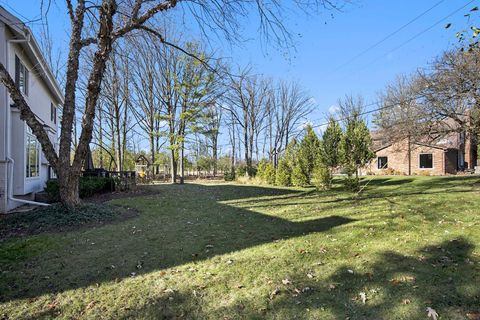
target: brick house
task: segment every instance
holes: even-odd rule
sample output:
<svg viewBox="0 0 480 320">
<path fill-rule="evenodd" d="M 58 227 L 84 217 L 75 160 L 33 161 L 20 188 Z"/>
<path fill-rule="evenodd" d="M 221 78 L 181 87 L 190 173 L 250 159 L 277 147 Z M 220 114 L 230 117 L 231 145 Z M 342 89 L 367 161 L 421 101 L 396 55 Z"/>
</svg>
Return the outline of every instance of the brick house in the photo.
<svg viewBox="0 0 480 320">
<path fill-rule="evenodd" d="M 475 168 L 476 162 L 476 145 L 470 136 L 464 132 L 457 132 L 448 134 L 440 139 L 432 140 L 425 138 L 416 139 L 416 141 L 410 141 L 407 139 L 392 143 L 385 141 L 381 131 L 372 131 L 372 138 L 374 146 L 375 157 L 367 168 L 368 173 L 377 175 L 386 174 L 415 175 L 439 175 L 456 174 L 457 172 Z"/>
</svg>

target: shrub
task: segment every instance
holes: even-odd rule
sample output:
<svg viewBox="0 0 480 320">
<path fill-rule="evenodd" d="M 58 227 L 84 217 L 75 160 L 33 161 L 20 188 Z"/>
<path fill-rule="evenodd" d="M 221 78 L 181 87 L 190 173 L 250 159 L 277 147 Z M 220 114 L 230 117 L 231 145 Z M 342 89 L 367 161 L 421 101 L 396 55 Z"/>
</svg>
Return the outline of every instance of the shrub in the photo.
<svg viewBox="0 0 480 320">
<path fill-rule="evenodd" d="M 360 189 L 360 180 L 358 177 L 351 175 L 353 176 L 346 176 L 344 180 L 344 184 L 345 188 L 349 191 L 359 191 Z"/>
<path fill-rule="evenodd" d="M 260 161 L 257 167 L 256 177 L 262 182 L 264 183 L 271 184 L 275 184 L 275 173 L 276 175 L 275 169 L 271 163 L 265 160 L 261 160 L 263 161 Z"/>
<path fill-rule="evenodd" d="M 79 194 L 80 198 L 87 198 L 99 193 L 115 191 L 115 182 L 113 178 L 101 177 L 80 177 L 79 186 Z M 58 180 L 53 179 L 48 181 L 47 180 L 45 191 L 49 194 L 50 200 L 54 202 L 59 201 L 59 189 Z"/>
<path fill-rule="evenodd" d="M 332 184 L 333 176 L 330 170 L 330 169 L 323 165 L 319 164 L 314 169 L 313 176 L 313 180 L 315 187 L 319 190 L 324 189 L 322 190 L 329 189 L 330 189 Z"/>
<path fill-rule="evenodd" d="M 282 186 L 291 186 L 291 180 L 292 170 L 288 163 L 285 159 L 282 159 L 279 163 L 278 168 L 276 174 L 276 184 Z"/>
<path fill-rule="evenodd" d="M 257 177 L 263 180 L 264 178 L 265 180 L 265 173 L 266 167 L 268 163 L 266 160 L 262 160 L 258 163 L 257 170 Z"/>
<path fill-rule="evenodd" d="M 227 181 L 234 181 L 235 179 L 235 169 L 233 168 L 232 167 L 230 171 L 226 171 L 224 174 L 224 180 Z"/>
<path fill-rule="evenodd" d="M 246 165 L 239 165 L 236 171 L 236 177 L 247 176 L 247 169 L 248 171 L 248 176 L 251 177 L 255 177 L 256 173 L 257 173 L 257 169 L 253 167 L 249 168 L 248 169 Z"/>
</svg>

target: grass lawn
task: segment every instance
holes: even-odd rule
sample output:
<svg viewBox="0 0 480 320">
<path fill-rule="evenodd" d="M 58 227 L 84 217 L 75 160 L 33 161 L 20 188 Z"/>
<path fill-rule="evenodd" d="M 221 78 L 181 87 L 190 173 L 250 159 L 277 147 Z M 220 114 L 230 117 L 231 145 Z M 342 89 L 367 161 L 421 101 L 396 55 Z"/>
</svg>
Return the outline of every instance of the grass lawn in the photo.
<svg viewBox="0 0 480 320">
<path fill-rule="evenodd" d="M 363 193 L 358 196 L 336 189 L 326 192 L 303 189 L 227 184 L 152 185 L 156 194 L 112 201 L 138 210 L 140 214 L 117 222 L 25 236 L 13 236 L 0 241 L 0 319 L 47 319 L 56 317 L 70 319 L 370 319 L 427 319 L 427 307 L 434 308 L 441 319 L 480 319 L 480 177 L 372 177 Z"/>
</svg>

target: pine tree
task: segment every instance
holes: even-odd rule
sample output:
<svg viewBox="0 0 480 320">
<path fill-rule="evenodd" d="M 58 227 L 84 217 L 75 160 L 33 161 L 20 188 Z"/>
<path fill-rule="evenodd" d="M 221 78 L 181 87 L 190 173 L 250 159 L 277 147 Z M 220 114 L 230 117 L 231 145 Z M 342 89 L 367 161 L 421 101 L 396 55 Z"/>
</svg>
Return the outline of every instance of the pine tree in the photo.
<svg viewBox="0 0 480 320">
<path fill-rule="evenodd" d="M 320 142 L 313 129 L 311 126 L 307 126 L 305 135 L 302 140 L 298 148 L 298 155 L 295 163 L 293 167 L 292 178 L 292 183 L 297 186 L 305 186 L 310 184 L 311 179 L 316 162 L 319 155 L 320 147 Z"/>
<path fill-rule="evenodd" d="M 309 180 L 307 175 L 306 174 L 303 170 L 302 166 L 297 162 L 295 166 L 293 167 L 291 181 L 292 181 L 292 185 L 302 187 L 302 186 L 306 186 L 309 184 Z"/>
<path fill-rule="evenodd" d="M 280 160 L 276 174 L 276 179 L 275 181 L 277 185 L 284 186 L 291 186 L 291 180 L 292 170 L 290 165 L 287 159 L 286 160 L 285 158 Z"/>
<path fill-rule="evenodd" d="M 264 174 L 263 177 L 266 183 L 269 184 L 273 185 L 275 184 L 276 176 L 276 172 L 274 167 L 269 161 L 265 166 Z"/>
<path fill-rule="evenodd" d="M 328 189 L 331 187 L 333 176 L 333 170 L 340 165 L 342 157 L 340 145 L 342 140 L 342 130 L 338 122 L 332 117 L 329 121 L 328 125 L 322 137 L 322 141 L 320 149 L 320 155 L 314 169 L 315 184 L 317 188 Z"/>
<path fill-rule="evenodd" d="M 365 123 L 358 112 L 354 112 L 352 117 L 348 118 L 345 133 L 341 141 L 342 159 L 343 164 L 346 170 L 347 176 L 346 185 L 348 189 L 355 190 L 359 188 L 359 183 L 358 172 L 359 168 L 364 166 L 374 157 L 374 153 L 370 149 L 372 143 L 370 133 Z"/>
</svg>

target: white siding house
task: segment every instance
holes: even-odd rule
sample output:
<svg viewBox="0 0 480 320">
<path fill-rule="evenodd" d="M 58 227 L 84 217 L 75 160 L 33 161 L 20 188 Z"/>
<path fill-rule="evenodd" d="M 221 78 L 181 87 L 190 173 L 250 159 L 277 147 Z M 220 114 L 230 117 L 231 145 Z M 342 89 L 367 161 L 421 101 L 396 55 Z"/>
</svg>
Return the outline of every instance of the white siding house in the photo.
<svg viewBox="0 0 480 320">
<path fill-rule="evenodd" d="M 14 16 L 0 6 L 0 61 L 7 69 L 21 91 L 30 107 L 44 125 L 53 143 L 57 147 L 57 134 L 59 125 L 58 110 L 63 103 L 63 96 L 56 80 L 48 66 L 30 29 Z M 4 86 L 0 84 L 0 213 L 6 212 L 22 204 L 20 200 L 33 199 L 35 193 L 43 190 L 51 172 L 48 162 L 42 152 L 39 144 L 24 121 L 20 120 L 20 114 Z"/>
</svg>

